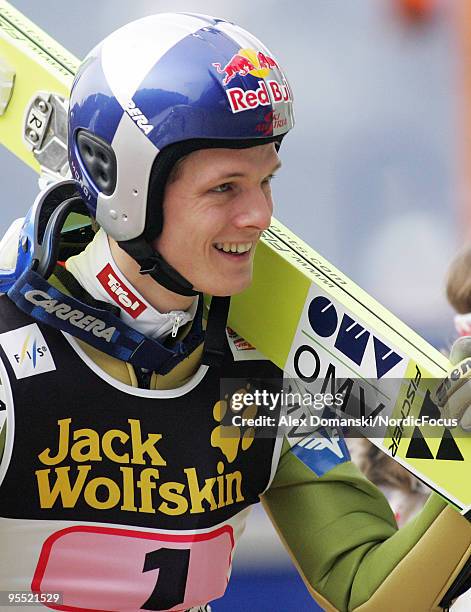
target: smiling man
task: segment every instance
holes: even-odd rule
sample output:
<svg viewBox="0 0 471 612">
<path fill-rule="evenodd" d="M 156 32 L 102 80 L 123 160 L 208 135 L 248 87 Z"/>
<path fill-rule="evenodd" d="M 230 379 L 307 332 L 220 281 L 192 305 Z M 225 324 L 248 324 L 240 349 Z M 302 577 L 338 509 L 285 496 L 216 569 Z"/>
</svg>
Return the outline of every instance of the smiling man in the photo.
<svg viewBox="0 0 471 612">
<path fill-rule="evenodd" d="M 273 206 L 270 182 L 281 165 L 275 145 L 271 143 L 250 148 L 235 150 L 219 148 L 196 151 L 178 163 L 166 185 L 163 207 L 164 226 L 161 233 L 153 242 L 152 247 L 183 276 L 191 279 L 192 285 L 205 293 L 215 296 L 233 295 L 246 289 L 251 284 L 255 249 L 262 231 L 269 227 Z M 111 251 L 116 262 L 131 283 L 162 312 L 179 308 L 187 310 L 194 299 L 165 292 L 140 273 L 140 269 L 132 258 L 128 258 L 115 240 L 110 239 Z"/>
<path fill-rule="evenodd" d="M 73 179 L 46 188 L 27 216 L 20 234 L 19 263 L 22 272 L 7 295 L 0 298 L 0 369 L 2 381 L 0 448 L 0 592 L 30 592 L 41 605 L 67 610 L 210 610 L 207 603 L 225 594 L 235 548 L 251 506 L 261 499 L 314 598 L 327 610 L 439 610 L 465 588 L 469 572 L 470 524 L 435 495 L 415 522 L 400 532 L 385 498 L 352 464 L 340 434 L 325 431 L 298 442 L 263 436 L 251 425 L 224 426 L 230 398 L 221 391 L 221 379 L 233 381 L 232 395 L 267 385 L 282 386 L 282 372 L 254 351 L 241 360 L 225 327 L 229 297 L 250 286 L 255 248 L 272 215 L 271 179 L 279 167 L 278 149 L 293 124 L 292 93 L 278 61 L 260 41 L 234 24 L 202 15 L 164 14 L 144 18 L 115 31 L 89 54 L 77 74 L 71 94 L 69 118 L 69 160 Z M 59 240 L 67 213 L 88 211 L 98 231 L 93 237 L 81 230 L 66 242 Z M 257 411 L 250 405 L 241 412 L 241 423 L 253 420 Z M 202 293 L 213 296 L 208 317 L 204 313 Z"/>
</svg>

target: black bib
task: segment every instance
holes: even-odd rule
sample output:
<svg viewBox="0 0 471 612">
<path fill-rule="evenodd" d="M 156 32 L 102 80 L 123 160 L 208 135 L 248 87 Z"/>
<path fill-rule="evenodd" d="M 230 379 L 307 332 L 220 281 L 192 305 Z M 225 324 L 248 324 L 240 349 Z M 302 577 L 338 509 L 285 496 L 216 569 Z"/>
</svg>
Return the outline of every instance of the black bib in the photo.
<svg viewBox="0 0 471 612">
<path fill-rule="evenodd" d="M 120 524 L 146 528 L 197 530 L 220 524 L 255 502 L 269 484 L 276 440 L 260 435 L 257 429 L 240 427 L 230 430 L 231 437 L 221 436 L 220 421 L 229 399 L 221 396 L 220 379 L 235 379 L 232 392 L 240 388 L 240 378 L 246 385 L 257 384 L 256 379 L 276 379 L 281 382 L 281 371 L 269 361 L 234 361 L 228 348 L 222 369 L 208 368 L 197 384 L 187 383 L 185 391 L 146 391 L 108 382 L 82 360 L 63 334 L 38 323 L 18 310 L 6 297 L 0 296 L 0 334 L 31 325 L 32 332 L 18 348 L 14 358 L 32 360 L 39 372 L 43 358 L 52 358 L 56 368 L 17 379 L 11 361 L 12 348 L 1 346 L 0 355 L 7 372 L 13 396 L 14 436 L 12 452 L 3 454 L 8 467 L 0 489 L 0 516 L 5 518 L 79 521 Z M 42 334 L 46 344 L 34 340 L 36 325 Z M 12 425 L 10 413 L 7 422 L 7 434 Z"/>
</svg>

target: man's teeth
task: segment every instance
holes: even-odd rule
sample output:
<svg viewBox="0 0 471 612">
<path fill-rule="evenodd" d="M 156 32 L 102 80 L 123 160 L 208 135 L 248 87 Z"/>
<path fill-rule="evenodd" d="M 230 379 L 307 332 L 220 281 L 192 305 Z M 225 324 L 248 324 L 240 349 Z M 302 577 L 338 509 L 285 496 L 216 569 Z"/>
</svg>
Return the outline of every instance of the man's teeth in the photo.
<svg viewBox="0 0 471 612">
<path fill-rule="evenodd" d="M 226 242 L 224 243 L 218 243 L 215 245 L 217 249 L 229 253 L 229 252 L 236 253 L 240 253 L 238 254 L 244 253 L 250 250 L 252 246 L 253 242 L 247 243 L 230 243 Z"/>
</svg>

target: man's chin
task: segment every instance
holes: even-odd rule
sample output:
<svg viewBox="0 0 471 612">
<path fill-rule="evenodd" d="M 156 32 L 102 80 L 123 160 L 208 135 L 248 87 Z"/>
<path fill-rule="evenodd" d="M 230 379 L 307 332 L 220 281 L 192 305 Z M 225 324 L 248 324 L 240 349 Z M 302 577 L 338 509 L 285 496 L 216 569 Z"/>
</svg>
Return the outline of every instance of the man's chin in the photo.
<svg viewBox="0 0 471 612">
<path fill-rule="evenodd" d="M 213 296 L 218 297 L 232 296 L 237 295 L 243 292 L 251 286 L 252 282 L 252 276 L 251 274 L 245 279 L 239 279 L 237 282 L 236 280 L 229 282 L 226 278 L 222 283 L 218 285 L 208 286 L 209 291 L 203 290 L 202 292 Z"/>
</svg>

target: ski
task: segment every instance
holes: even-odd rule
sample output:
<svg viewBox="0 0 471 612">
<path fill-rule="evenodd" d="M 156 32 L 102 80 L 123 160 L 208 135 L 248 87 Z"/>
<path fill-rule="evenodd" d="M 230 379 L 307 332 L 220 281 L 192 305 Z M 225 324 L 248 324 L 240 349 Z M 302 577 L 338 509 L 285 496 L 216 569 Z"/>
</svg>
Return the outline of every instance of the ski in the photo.
<svg viewBox="0 0 471 612">
<path fill-rule="evenodd" d="M 66 124 L 66 102 L 74 76 L 80 61 L 76 58 L 7 2 L 0 0 L 0 142 L 38 173 L 48 174 L 55 173 L 59 177 L 67 173 L 66 136 L 64 132 Z"/>
<path fill-rule="evenodd" d="M 273 219 L 271 227 L 265 232 L 257 249 L 255 264 L 255 281 L 247 291 L 233 298 L 228 325 L 293 378 L 304 382 L 305 392 L 331 394 L 341 391 L 348 395 L 338 413 L 339 418 L 362 420 L 366 423 L 357 427 L 367 438 L 454 505 L 465 515 L 471 510 L 471 488 L 469 482 L 469 469 L 471 462 L 471 436 L 458 428 L 451 429 L 432 424 L 441 417 L 432 399 L 433 390 L 451 367 L 445 357 L 277 220 Z"/>
<path fill-rule="evenodd" d="M 437 407 L 432 403 L 432 394 L 437 382 L 445 376 L 450 366 L 446 358 L 288 229 L 273 218 L 272 225 L 263 235 L 256 252 L 254 283 L 248 290 L 232 299 L 229 326 L 246 341 L 234 345 L 242 351 L 251 350 L 248 342 L 296 380 L 296 389 L 308 393 L 341 393 L 344 400 L 335 415 L 340 419 L 358 419 L 357 430 L 441 495 L 466 515 L 471 509 L 471 486 L 469 480 L 471 460 L 471 437 L 460 430 L 432 425 L 439 416 Z M 67 175 L 66 136 L 66 99 L 79 61 L 4 0 L 0 0 L 0 142 L 47 180 Z"/>
</svg>

